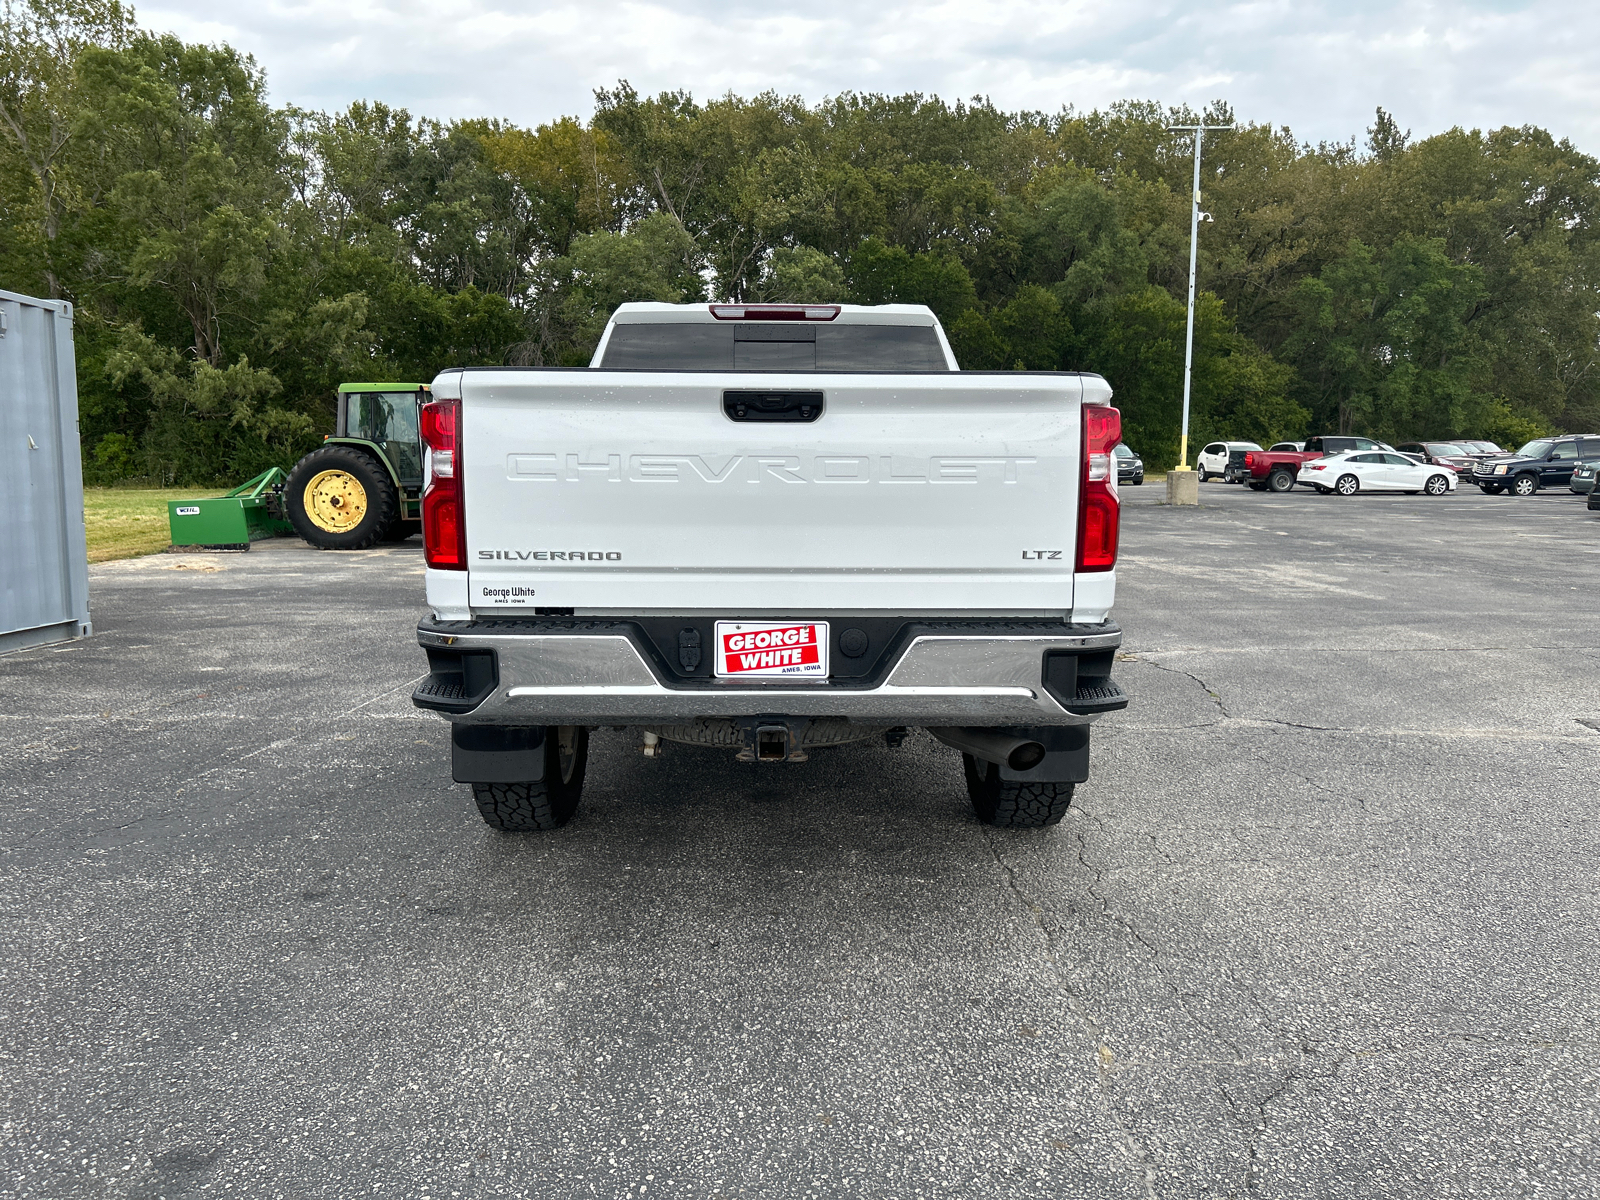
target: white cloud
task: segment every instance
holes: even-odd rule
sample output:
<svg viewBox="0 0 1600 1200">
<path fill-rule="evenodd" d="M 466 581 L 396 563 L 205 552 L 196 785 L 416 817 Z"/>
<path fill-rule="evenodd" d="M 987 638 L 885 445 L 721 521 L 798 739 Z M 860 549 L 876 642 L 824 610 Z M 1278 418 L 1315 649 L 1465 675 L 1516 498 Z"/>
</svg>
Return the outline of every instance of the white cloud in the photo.
<svg viewBox="0 0 1600 1200">
<path fill-rule="evenodd" d="M 497 116 L 530 126 L 563 114 L 589 115 L 593 89 L 627 78 L 643 93 L 682 88 L 700 96 L 773 90 L 814 101 L 842 91 L 925 92 L 953 100 L 982 93 L 1008 109 L 1092 108 L 1126 98 L 1193 106 L 1226 98 L 1241 119 L 1290 125 L 1302 139 L 1359 139 L 1380 104 L 1420 136 L 1453 126 L 1541 125 L 1600 154 L 1600 5 L 1573 0 L 1523 3 L 1348 0 L 1344 3 L 1273 0 L 1204 6 L 1155 0 L 978 0 L 937 3 L 788 3 L 638 0 L 354 0 L 338 5 L 275 0 L 220 10 L 214 0 L 164 0 L 138 9 L 142 24 L 193 40 L 230 42 L 265 66 L 275 100 L 331 109 L 368 97 L 437 117 Z"/>
</svg>

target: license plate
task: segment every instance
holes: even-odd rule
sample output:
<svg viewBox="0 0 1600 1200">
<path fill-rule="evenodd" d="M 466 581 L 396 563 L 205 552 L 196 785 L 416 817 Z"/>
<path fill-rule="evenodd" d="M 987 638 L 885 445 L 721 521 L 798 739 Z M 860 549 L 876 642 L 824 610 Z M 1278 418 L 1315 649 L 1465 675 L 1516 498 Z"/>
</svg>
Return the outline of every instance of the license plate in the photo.
<svg viewBox="0 0 1600 1200">
<path fill-rule="evenodd" d="M 718 621 L 715 626 L 715 673 L 720 678 L 817 677 L 826 678 L 829 671 L 828 622 L 730 622 Z"/>
</svg>

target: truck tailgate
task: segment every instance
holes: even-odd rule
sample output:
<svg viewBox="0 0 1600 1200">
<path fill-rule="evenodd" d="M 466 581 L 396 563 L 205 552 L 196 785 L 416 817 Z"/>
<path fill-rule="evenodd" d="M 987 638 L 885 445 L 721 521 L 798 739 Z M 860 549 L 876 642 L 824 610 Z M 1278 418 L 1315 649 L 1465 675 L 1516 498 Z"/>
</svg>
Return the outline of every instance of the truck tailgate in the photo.
<svg viewBox="0 0 1600 1200">
<path fill-rule="evenodd" d="M 741 374 L 583 370 L 466 371 L 460 375 L 464 498 L 471 606 L 484 612 L 561 608 L 641 614 L 718 610 L 753 614 L 838 612 L 1060 614 L 1072 609 L 1083 380 L 1071 374 Z M 822 415 L 810 422 L 735 421 L 724 410 L 724 390 L 823 393 Z"/>
</svg>

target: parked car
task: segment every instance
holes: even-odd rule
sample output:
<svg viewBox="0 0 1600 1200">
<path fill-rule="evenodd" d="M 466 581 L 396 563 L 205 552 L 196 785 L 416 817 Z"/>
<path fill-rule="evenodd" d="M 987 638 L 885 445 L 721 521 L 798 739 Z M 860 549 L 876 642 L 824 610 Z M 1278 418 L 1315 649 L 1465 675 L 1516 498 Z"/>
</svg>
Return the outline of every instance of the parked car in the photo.
<svg viewBox="0 0 1600 1200">
<path fill-rule="evenodd" d="M 1120 443 L 1113 449 L 1117 466 L 1119 484 L 1126 483 L 1138 486 L 1144 482 L 1145 471 L 1142 459 L 1125 444 Z"/>
<path fill-rule="evenodd" d="M 1496 455 L 1506 453 L 1503 449 L 1492 442 L 1480 440 L 1466 440 L 1458 439 L 1455 443 L 1476 454 L 1485 455 Z"/>
<path fill-rule="evenodd" d="M 1586 507 L 1588 511 L 1600 511 L 1600 487 L 1596 487 L 1591 489 L 1587 496 Z"/>
<path fill-rule="evenodd" d="M 1303 464 L 1330 454 L 1357 451 L 1392 451 L 1393 447 L 1370 438 L 1347 435 L 1328 435 L 1309 439 L 1299 451 L 1257 451 L 1244 455 L 1245 480 L 1253 490 L 1267 490 L 1286 492 L 1293 488 Z"/>
<path fill-rule="evenodd" d="M 1230 466 L 1237 468 L 1242 467 L 1242 455 L 1247 452 L 1262 450 L 1257 443 L 1242 441 L 1210 443 L 1196 455 L 1196 469 L 1202 484 L 1212 477 L 1222 477 L 1230 483 L 1238 480 L 1227 478 L 1230 473 Z M 1239 455 L 1238 462 L 1232 461 L 1235 453 Z M 1239 474 L 1236 468 L 1233 474 Z"/>
<path fill-rule="evenodd" d="M 1481 460 L 1474 465 L 1472 480 L 1485 494 L 1497 494 L 1505 490 L 1519 496 L 1530 496 L 1543 487 L 1569 484 L 1579 461 L 1600 457 L 1600 435 L 1567 436 L 1533 439 L 1515 452 Z"/>
<path fill-rule="evenodd" d="M 1443 495 L 1457 488 L 1455 472 L 1434 464 L 1418 463 L 1397 451 L 1370 451 L 1335 454 L 1304 464 L 1300 481 L 1325 494 L 1354 495 L 1361 491 L 1398 491 L 1413 494 Z"/>
<path fill-rule="evenodd" d="M 1297 452 L 1305 449 L 1305 443 L 1301 441 L 1286 441 L 1274 443 L 1269 449 L 1269 452 Z"/>
<path fill-rule="evenodd" d="M 1578 494 L 1593 494 L 1597 472 L 1600 472 L 1600 459 L 1587 461 L 1580 461 L 1575 468 L 1569 484 L 1569 491 Z"/>
<path fill-rule="evenodd" d="M 1406 458 L 1420 465 L 1429 466 L 1436 466 L 1442 469 L 1451 471 L 1455 476 L 1458 483 L 1464 478 L 1470 483 L 1470 470 L 1461 468 L 1442 462 L 1432 462 L 1427 455 L 1413 452 L 1400 452 Z"/>
<path fill-rule="evenodd" d="M 1396 448 L 1401 454 L 1418 455 L 1425 463 L 1449 466 L 1458 476 L 1469 475 L 1481 455 L 1456 442 L 1410 442 L 1401 444 Z"/>
</svg>

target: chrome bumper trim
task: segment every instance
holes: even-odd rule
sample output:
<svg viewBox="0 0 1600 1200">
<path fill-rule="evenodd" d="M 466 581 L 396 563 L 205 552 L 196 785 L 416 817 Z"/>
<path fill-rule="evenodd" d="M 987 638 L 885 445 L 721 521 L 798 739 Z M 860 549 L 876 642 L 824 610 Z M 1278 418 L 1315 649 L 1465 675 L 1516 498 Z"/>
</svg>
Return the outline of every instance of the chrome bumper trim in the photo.
<svg viewBox="0 0 1600 1200">
<path fill-rule="evenodd" d="M 1043 652 L 1052 649 L 1091 650 L 1120 646 L 1121 631 L 1099 634 L 1002 636 L 917 635 L 879 687 L 867 688 L 748 685 L 687 688 L 663 686 L 628 636 L 617 634 L 551 633 L 420 633 L 423 644 L 496 651 L 501 685 L 472 712 L 449 718 L 471 724 L 632 724 L 778 713 L 793 716 L 823 716 L 894 725 L 1083 725 L 1097 717 L 1066 712 L 1041 686 Z"/>
</svg>

